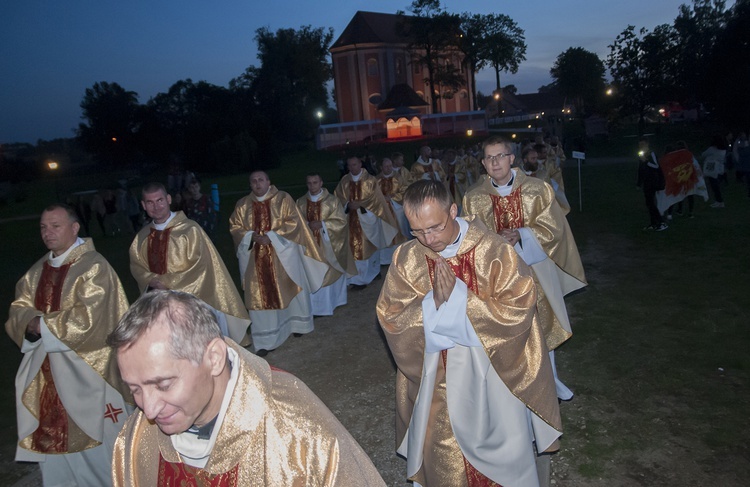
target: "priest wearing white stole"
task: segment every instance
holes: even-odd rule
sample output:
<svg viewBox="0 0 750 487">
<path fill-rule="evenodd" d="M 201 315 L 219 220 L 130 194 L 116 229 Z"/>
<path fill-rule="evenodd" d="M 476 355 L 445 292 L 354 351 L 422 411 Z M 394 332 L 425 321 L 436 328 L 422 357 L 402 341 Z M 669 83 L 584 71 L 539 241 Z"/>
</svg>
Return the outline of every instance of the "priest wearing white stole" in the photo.
<svg viewBox="0 0 750 487">
<path fill-rule="evenodd" d="M 378 318 L 397 366 L 396 401 L 396 437 L 398 452 L 407 458 L 407 477 L 422 486 L 491 486 L 536 487 L 549 481 L 549 452 L 557 450 L 561 424 L 550 361 L 536 313 L 536 292 L 531 272 L 508 243 L 476 220 L 456 218 L 457 207 L 442 182 L 419 181 L 410 186 L 404 198 L 405 211 L 416 239 L 400 246 L 395 253 L 377 304 Z"/>
<path fill-rule="evenodd" d="M 252 321 L 251 334 L 256 353 L 262 356 L 281 345 L 291 334 L 299 336 L 314 330 L 310 293 L 320 290 L 329 267 L 319 249 L 306 222 L 290 195 L 272 185 L 265 171 L 256 171 L 250 174 L 251 194 L 239 200 L 229 220 L 231 234 L 235 244 L 247 307 Z"/>
<path fill-rule="evenodd" d="M 553 188 L 538 178 L 527 176 L 523 171 L 511 168 L 515 157 L 510 143 L 501 137 L 493 136 L 483 143 L 483 164 L 488 174 L 481 183 L 476 185 L 464 196 L 463 215 L 474 215 L 488 227 L 504 237 L 513 246 L 525 263 L 532 267 L 537 285 L 537 306 L 555 374 L 558 397 L 562 400 L 570 400 L 574 394 L 557 376 L 554 358 L 554 350 L 571 336 L 572 332 L 565 303 L 564 296 L 587 285 L 579 253 L 565 215 L 556 200 Z"/>
<path fill-rule="evenodd" d="M 347 278 L 356 275 L 356 268 L 349 244 L 347 217 L 339 201 L 323 187 L 323 181 L 318 173 L 307 175 L 306 182 L 308 193 L 297 200 L 297 205 L 301 213 L 306 220 L 316 242 L 330 267 L 326 276 L 322 287 L 317 291 L 311 294 L 312 308 L 314 316 L 329 316 L 333 314 L 334 309 L 347 303 Z"/>
<path fill-rule="evenodd" d="M 355 259 L 357 275 L 350 278 L 348 282 L 354 290 L 361 290 L 380 276 L 380 250 L 399 242 L 398 224 L 378 185 L 376 178 L 363 170 L 361 160 L 357 157 L 350 157 L 347 161 L 349 173 L 342 178 L 334 192 L 344 208 L 348 217 L 349 237 L 349 244 Z"/>
<path fill-rule="evenodd" d="M 85 486 L 98 487 L 111 485 L 111 459 L 115 439 L 133 408 L 125 400 L 132 402 L 132 396 L 121 379 L 113 353 L 105 340 L 129 306 L 118 276 L 102 255 L 96 252 L 92 240 L 77 237 L 80 226 L 74 209 L 57 203 L 47 208 L 41 215 L 41 237 L 50 252 L 34 264 L 16 285 L 16 297 L 11 306 L 5 328 L 8 334 L 21 349 L 23 356 L 16 378 L 16 403 L 18 427 L 17 461 L 39 462 L 44 486 Z"/>
</svg>

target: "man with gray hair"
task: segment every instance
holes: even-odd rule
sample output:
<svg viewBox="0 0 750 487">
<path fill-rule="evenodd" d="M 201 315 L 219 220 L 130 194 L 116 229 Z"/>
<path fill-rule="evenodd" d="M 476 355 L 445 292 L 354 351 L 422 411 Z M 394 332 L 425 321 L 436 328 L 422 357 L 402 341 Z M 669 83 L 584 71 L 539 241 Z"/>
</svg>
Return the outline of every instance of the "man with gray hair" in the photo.
<svg viewBox="0 0 750 487">
<path fill-rule="evenodd" d="M 112 469 L 114 486 L 195 485 L 198 480 L 209 478 L 212 485 L 250 486 L 315 485 L 338 486 L 384 486 L 382 479 L 363 450 L 320 400 L 298 379 L 289 373 L 270 367 L 266 361 L 250 353 L 229 338 L 222 337 L 216 318 L 208 306 L 192 295 L 175 291 L 153 291 L 136 300 L 107 341 L 115 351 L 123 379 L 130 389 L 140 410 L 130 418 L 116 441 Z"/>
</svg>

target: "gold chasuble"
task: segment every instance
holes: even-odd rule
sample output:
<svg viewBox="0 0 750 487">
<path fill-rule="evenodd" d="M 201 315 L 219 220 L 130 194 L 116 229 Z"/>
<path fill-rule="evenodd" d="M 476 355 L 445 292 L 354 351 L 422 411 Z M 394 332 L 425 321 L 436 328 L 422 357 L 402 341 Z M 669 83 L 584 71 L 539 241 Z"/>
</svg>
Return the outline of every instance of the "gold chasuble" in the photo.
<svg viewBox="0 0 750 487">
<path fill-rule="evenodd" d="M 482 223 L 468 217 L 469 227 L 456 256 L 447 260 L 455 275 L 467 284 L 467 315 L 495 371 L 509 390 L 535 414 L 558 431 L 562 431 L 559 410 L 547 348 L 535 311 L 536 293 L 531 271 L 503 238 L 489 232 Z M 377 303 L 378 318 L 397 366 L 396 389 L 396 447 L 404 441 L 421 384 L 425 345 L 422 304 L 426 295 L 433 287 L 435 261 L 440 256 L 413 239 L 396 250 Z M 424 460 L 417 474 L 410 479 L 426 486 L 447 485 L 454 487 L 487 487 L 495 485 L 466 461 L 454 436 L 451 421 L 471 421 L 471 418 L 449 418 L 446 389 L 446 367 L 451 359 L 450 351 L 444 350 L 438 364 L 424 443 Z M 550 450 L 559 448 L 556 441 Z"/>
<path fill-rule="evenodd" d="M 51 333 L 73 351 L 132 405 L 133 401 L 128 387 L 121 381 L 115 357 L 105 340 L 128 307 L 128 301 L 118 277 L 107 261 L 95 249 L 92 240 L 87 238 L 84 243 L 74 248 L 60 267 L 54 267 L 48 263 L 47 255 L 35 263 L 16 285 L 16 298 L 11 305 L 5 328 L 8 334 L 20 348 L 23 344 L 27 326 L 33 318 L 40 316 Z M 96 446 L 101 443 L 87 436 L 68 414 L 58 394 L 48 354 L 46 355 L 37 374 L 26 389 L 16 394 L 22 394 L 21 402 L 38 421 L 40 426 L 30 435 L 20 439 L 18 447 L 41 454 L 61 454 L 79 452 Z"/>
<path fill-rule="evenodd" d="M 130 269 L 142 293 L 155 277 L 168 288 L 189 293 L 199 298 L 217 310 L 241 320 L 249 321 L 249 317 L 239 293 L 222 259 L 209 237 L 197 223 L 187 218 L 182 211 L 177 211 L 164 230 L 158 230 L 151 225 L 146 226 L 138 232 L 130 247 Z"/>
<path fill-rule="evenodd" d="M 389 198 L 393 201 L 400 204 L 402 203 L 404 194 L 408 185 L 403 184 L 394 171 L 390 176 L 386 176 L 381 172 L 377 177 L 381 191 L 385 197 Z"/>
<path fill-rule="evenodd" d="M 268 363 L 227 339 L 227 343 L 239 356 L 231 366 L 238 371 L 238 377 L 222 421 L 217 426 L 215 443 L 204 468 L 187 466 L 174 448 L 170 437 L 162 433 L 156 424 L 148 421 L 141 410 L 131 416 L 121 432 L 115 445 L 113 463 L 113 487 L 171 487 L 176 485 L 202 487 L 248 487 L 255 486 L 386 487 L 384 483 L 364 451 L 320 400 L 298 379 L 289 373 L 270 367 Z"/>
<path fill-rule="evenodd" d="M 422 179 L 427 179 L 445 183 L 446 181 L 446 175 L 439 160 L 430 158 L 429 162 L 422 161 L 421 157 L 412 165 L 410 170 L 412 178 L 415 181 Z"/>
<path fill-rule="evenodd" d="M 555 198 L 553 188 L 537 178 L 530 177 L 516 169 L 511 193 L 504 198 L 498 194 L 490 178 L 486 176 L 464 196 L 462 212 L 465 215 L 474 215 L 487 226 L 497 232 L 504 229 L 529 228 L 548 257 L 556 264 L 558 269 L 580 283 L 580 287 L 586 286 L 586 282 L 582 264 L 578 250 L 567 220 Z M 562 327 L 541 287 L 537 281 L 537 303 L 540 320 L 544 329 L 548 347 L 552 351 L 569 338 L 572 334 Z"/>
<path fill-rule="evenodd" d="M 372 213 L 379 219 L 398 230 L 399 225 L 381 191 L 376 178 L 362 168 L 358 181 L 353 181 L 351 174 L 346 174 L 341 180 L 336 188 L 334 193 L 346 210 L 349 201 L 358 201 L 364 209 Z M 360 261 L 369 259 L 378 248 L 366 238 L 359 220 L 359 210 L 347 212 L 349 229 L 349 243 L 354 259 Z M 392 242 L 388 242 L 387 246 L 398 244 L 404 240 L 398 231 Z"/>
<path fill-rule="evenodd" d="M 263 236 L 271 231 L 280 237 L 296 243 L 304 248 L 304 255 L 320 262 L 326 262 L 317 245 L 313 235 L 291 196 L 271 185 L 267 195 L 261 202 L 255 195 L 251 194 L 239 200 L 229 220 L 231 234 L 236 248 L 238 247 L 247 233 L 251 231 Z M 265 245 L 253 243 L 251 247 L 252 252 L 245 275 L 244 282 L 245 305 L 250 310 L 274 310 L 287 308 L 294 297 L 302 290 L 288 275 L 271 244 Z"/>
<path fill-rule="evenodd" d="M 327 189 L 323 188 L 322 193 L 317 201 L 313 202 L 310 198 L 308 193 L 296 201 L 297 206 L 307 222 L 319 221 L 324 222 L 335 258 L 337 263 L 329 262 L 331 266 L 325 277 L 323 287 L 330 285 L 340 278 L 342 272 L 335 267 L 341 268 L 351 276 L 357 273 L 352 252 L 349 243 L 348 218 L 337 198 L 329 193 Z M 315 242 L 320 248 L 321 254 L 326 255 L 323 246 L 323 229 L 312 231 Z"/>
</svg>

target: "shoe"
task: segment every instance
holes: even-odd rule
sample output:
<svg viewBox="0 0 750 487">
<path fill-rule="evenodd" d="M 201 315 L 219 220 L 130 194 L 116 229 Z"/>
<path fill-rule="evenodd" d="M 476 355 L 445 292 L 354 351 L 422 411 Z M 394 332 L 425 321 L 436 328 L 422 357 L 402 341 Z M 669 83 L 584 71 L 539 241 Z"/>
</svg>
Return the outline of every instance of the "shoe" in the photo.
<svg viewBox="0 0 750 487">
<path fill-rule="evenodd" d="M 725 208 L 725 206 L 724 202 L 716 202 L 712 204 L 709 206 L 712 208 Z"/>
<path fill-rule="evenodd" d="M 689 214 L 688 217 L 690 219 L 694 219 L 694 215 L 693 214 Z"/>
<path fill-rule="evenodd" d="M 654 229 L 657 231 L 662 231 L 668 229 L 668 225 L 664 223 L 662 223 L 657 227 Z"/>
<path fill-rule="evenodd" d="M 298 338 L 303 336 L 303 334 L 301 333 L 293 333 L 293 337 Z"/>
<path fill-rule="evenodd" d="M 650 225 L 645 227 L 642 229 L 645 231 L 655 230 L 657 228 L 653 225 Z"/>
<path fill-rule="evenodd" d="M 351 284 L 348 288 L 352 291 L 360 291 L 366 288 L 367 286 L 368 285 L 363 285 Z"/>
<path fill-rule="evenodd" d="M 269 351 L 270 350 L 264 349 L 260 349 L 256 351 L 256 356 L 260 357 L 264 357 L 268 355 Z"/>
<path fill-rule="evenodd" d="M 373 279 L 373 281 L 381 280 L 382 279 L 382 275 L 381 274 L 377 274 Z"/>
</svg>

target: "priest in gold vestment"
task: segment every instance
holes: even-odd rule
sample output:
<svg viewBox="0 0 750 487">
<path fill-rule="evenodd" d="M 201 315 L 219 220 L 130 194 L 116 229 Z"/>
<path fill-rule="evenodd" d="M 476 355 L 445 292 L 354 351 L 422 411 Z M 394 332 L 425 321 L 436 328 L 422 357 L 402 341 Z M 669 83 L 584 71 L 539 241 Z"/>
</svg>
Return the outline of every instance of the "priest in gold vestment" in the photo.
<svg viewBox="0 0 750 487">
<path fill-rule="evenodd" d="M 311 294 L 312 308 L 314 316 L 329 316 L 333 314 L 334 308 L 347 304 L 347 278 L 356 274 L 356 268 L 349 244 L 347 217 L 338 199 L 323 187 L 323 180 L 319 174 L 315 173 L 307 175 L 306 182 L 309 191 L 295 202 L 308 224 L 315 240 L 330 267 L 321 288 L 317 291 Z"/>
<path fill-rule="evenodd" d="M 386 487 L 364 451 L 315 394 L 293 375 L 276 368 L 221 335 L 215 316 L 203 302 L 186 293 L 156 291 L 142 296 L 128 311 L 107 341 L 116 352 L 123 379 L 129 386 L 140 409 L 127 422 L 116 441 L 112 466 L 113 484 L 118 487 L 214 486 L 218 487 L 295 486 Z"/>
<path fill-rule="evenodd" d="M 403 202 L 416 239 L 397 248 L 377 304 L 377 314 L 397 367 L 396 398 L 396 432 L 398 452 L 407 458 L 407 475 L 416 485 L 464 487 L 489 486 L 539 487 L 541 481 L 536 466 L 547 464 L 550 456 L 534 454 L 557 449 L 561 423 L 549 356 L 536 313 L 536 292 L 530 269 L 522 262 L 509 244 L 478 221 L 457 218 L 457 208 L 443 183 L 419 180 L 408 188 Z"/>
<path fill-rule="evenodd" d="M 411 167 L 411 175 L 413 180 L 416 181 L 423 179 L 438 181 L 445 183 L 446 181 L 446 175 L 440 161 L 431 157 L 432 151 L 429 146 L 424 146 L 420 148 L 420 155 Z"/>
<path fill-rule="evenodd" d="M 230 231 L 236 248 L 245 297 L 245 304 L 249 311 L 252 321 L 251 332 L 256 352 L 262 356 L 278 347 L 291 335 L 299 336 L 313 331 L 314 327 L 310 294 L 320 289 L 328 272 L 329 267 L 320 251 L 306 222 L 291 196 L 272 185 L 265 171 L 254 171 L 250 176 L 251 193 L 238 201 L 229 220 Z"/>
<path fill-rule="evenodd" d="M 380 250 L 401 241 L 397 222 L 381 191 L 376 178 L 363 170 L 361 160 L 357 157 L 350 157 L 347 161 L 349 173 L 342 178 L 334 192 L 344 208 L 348 218 L 349 236 L 349 244 L 355 260 L 357 275 L 348 279 L 353 289 L 362 289 L 380 276 Z"/>
<path fill-rule="evenodd" d="M 380 261 L 381 265 L 390 265 L 394 249 L 409 237 L 408 222 L 406 218 L 401 204 L 406 187 L 399 176 L 394 167 L 393 162 L 390 158 L 384 158 L 381 163 L 381 172 L 376 176 L 378 184 L 389 207 L 399 226 L 399 238 L 390 246 L 385 249 L 381 250 Z"/>
<path fill-rule="evenodd" d="M 198 223 L 190 219 L 182 211 L 170 212 L 171 197 L 161 183 L 148 183 L 142 190 L 142 206 L 152 221 L 138 232 L 130 247 L 130 270 L 142 292 L 153 289 L 171 289 L 191 293 L 214 308 L 224 333 L 240 343 L 249 344 L 247 335 L 250 319 L 234 282 L 212 241 Z"/>
<path fill-rule="evenodd" d="M 11 305 L 5 328 L 8 334 L 21 349 L 23 357 L 16 376 L 16 401 L 18 428 L 17 461 L 39 462 L 45 486 L 61 485 L 98 486 L 111 485 L 110 467 L 114 442 L 132 407 L 125 401 L 133 401 L 128 389 L 121 380 L 114 355 L 105 340 L 129 305 L 118 276 L 102 255 L 96 252 L 92 240 L 77 237 L 80 225 L 74 209 L 57 203 L 47 208 L 41 215 L 41 237 L 50 252 L 37 262 L 17 283 L 15 299 Z"/>
<path fill-rule="evenodd" d="M 539 179 L 527 176 L 523 171 L 511 168 L 515 158 L 510 143 L 501 137 L 491 137 L 483 143 L 483 163 L 488 174 L 481 183 L 473 187 L 464 197 L 463 214 L 474 215 L 490 228 L 510 242 L 524 261 L 533 268 L 538 294 L 538 310 L 551 356 L 554 371 L 554 350 L 571 336 L 572 332 L 564 299 L 567 294 L 586 286 L 586 282 L 580 256 L 567 220 L 555 198 L 553 188 Z M 574 395 L 556 376 L 556 382 L 559 399 L 568 400 Z"/>
</svg>

